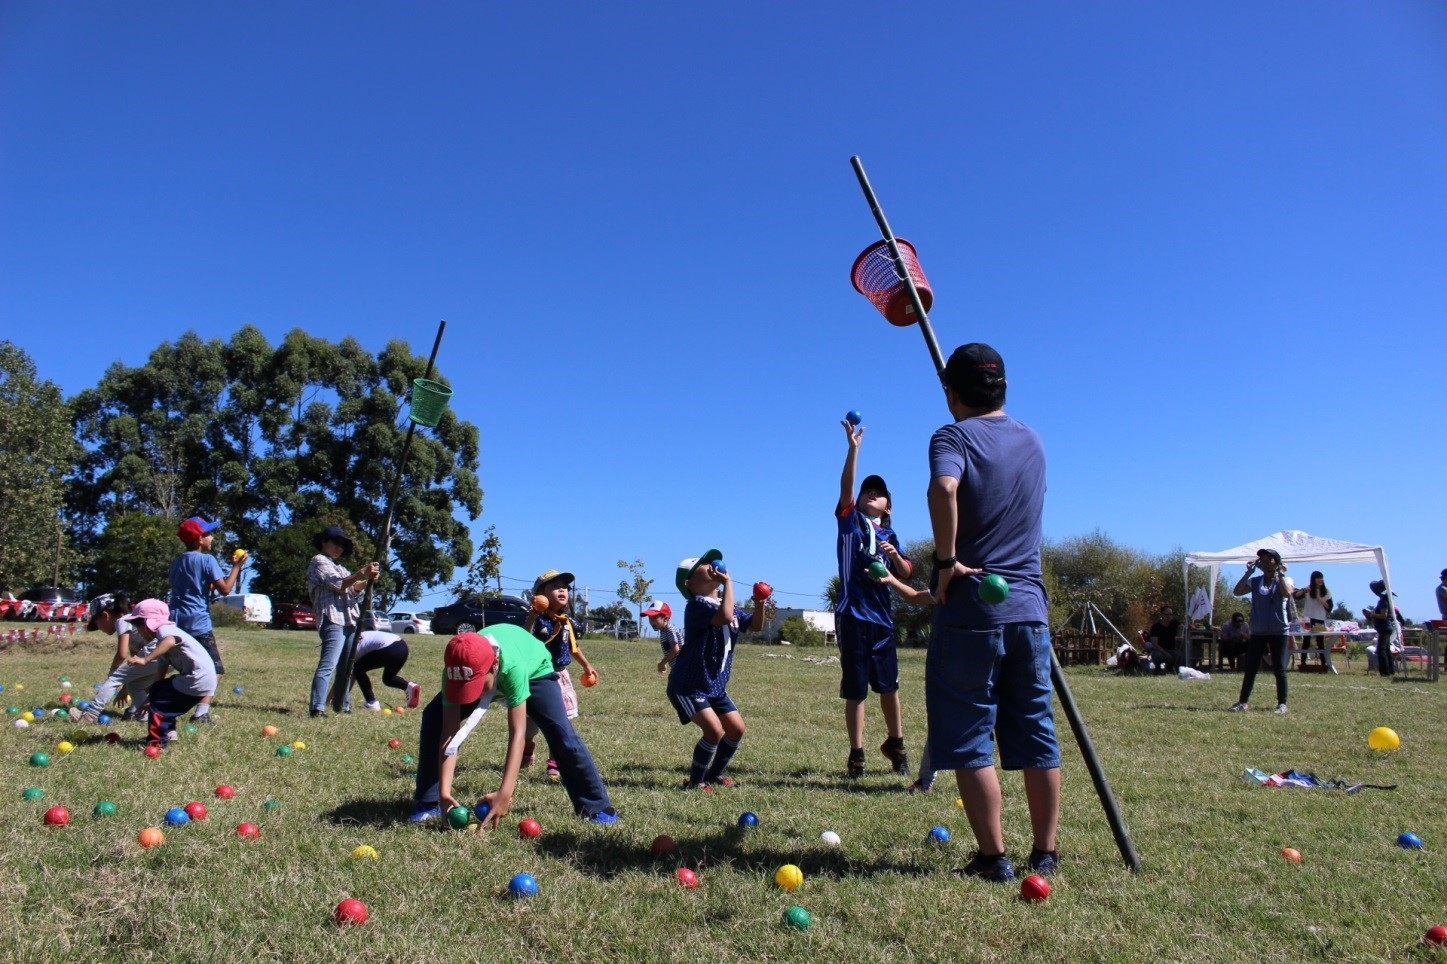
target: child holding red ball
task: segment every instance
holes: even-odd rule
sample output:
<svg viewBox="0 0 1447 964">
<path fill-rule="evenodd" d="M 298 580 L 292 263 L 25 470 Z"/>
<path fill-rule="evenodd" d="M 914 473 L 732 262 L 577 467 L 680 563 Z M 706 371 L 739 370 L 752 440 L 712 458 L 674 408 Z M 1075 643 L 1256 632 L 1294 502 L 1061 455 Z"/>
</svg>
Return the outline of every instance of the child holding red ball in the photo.
<svg viewBox="0 0 1447 964">
<path fill-rule="evenodd" d="M 736 607 L 732 583 L 719 551 L 713 548 L 700 557 L 683 560 L 676 569 L 676 585 L 687 600 L 684 611 L 684 643 L 672 665 L 666 692 L 682 724 L 694 723 L 703 733 L 695 746 L 689 772 L 683 788 L 711 792 L 712 785 L 731 787 L 735 784 L 723 774 L 737 750 L 745 729 L 743 718 L 727 693 L 733 652 L 738 636 L 745 631 L 763 631 L 767 585 L 756 586 L 754 613 Z"/>
<path fill-rule="evenodd" d="M 575 659 L 583 669 L 584 686 L 596 685 L 598 675 L 579 647 L 577 627 L 568 614 L 571 586 L 575 578 L 572 573 L 549 569 L 538 576 L 534 583 L 532 608 L 525 620 L 524 627 L 545 644 L 552 658 L 568 719 L 575 719 L 578 715 L 578 700 L 567 668 Z M 525 769 L 533 763 L 538 725 L 530 718 L 527 725 L 522 765 Z M 546 777 L 551 781 L 557 781 L 560 775 L 556 759 L 548 759 Z"/>
</svg>

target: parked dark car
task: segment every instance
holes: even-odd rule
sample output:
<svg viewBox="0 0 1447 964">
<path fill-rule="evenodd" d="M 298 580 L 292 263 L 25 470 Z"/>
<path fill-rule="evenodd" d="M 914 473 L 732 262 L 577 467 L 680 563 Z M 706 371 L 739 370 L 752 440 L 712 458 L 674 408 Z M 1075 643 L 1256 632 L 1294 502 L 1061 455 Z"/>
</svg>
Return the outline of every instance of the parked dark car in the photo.
<svg viewBox="0 0 1447 964">
<path fill-rule="evenodd" d="M 435 635 L 450 636 L 463 632 L 474 631 L 490 625 L 505 623 L 523 626 L 530 607 L 521 597 L 503 595 L 499 596 L 473 596 L 450 605 L 437 608 L 432 616 L 432 631 Z"/>
<path fill-rule="evenodd" d="M 37 586 L 26 591 L 16 600 L 7 601 L 4 605 L 4 615 L 9 618 L 37 621 L 74 621 L 84 618 L 87 606 L 77 593 L 68 587 Z"/>
<path fill-rule="evenodd" d="M 309 605 L 294 603 L 283 603 L 274 607 L 272 616 L 271 627 L 275 629 L 294 630 L 302 630 L 315 629 L 316 623 L 314 613 Z"/>
</svg>

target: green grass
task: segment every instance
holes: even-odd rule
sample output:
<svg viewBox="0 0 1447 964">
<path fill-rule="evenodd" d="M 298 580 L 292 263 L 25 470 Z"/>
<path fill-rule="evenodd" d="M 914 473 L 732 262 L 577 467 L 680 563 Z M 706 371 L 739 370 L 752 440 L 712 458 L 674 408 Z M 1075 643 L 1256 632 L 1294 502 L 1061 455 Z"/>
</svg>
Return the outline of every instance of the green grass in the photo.
<svg viewBox="0 0 1447 964">
<path fill-rule="evenodd" d="M 1447 921 L 1447 792 L 1440 774 L 1447 751 L 1447 690 L 1428 683 L 1387 683 L 1357 667 L 1338 677 L 1292 675 L 1291 714 L 1272 716 L 1270 675 L 1259 679 L 1255 711 L 1227 715 L 1240 679 L 1117 678 L 1089 668 L 1068 673 L 1146 868 L 1140 877 L 1126 872 L 1062 716 L 1066 784 L 1060 846 L 1067 862 L 1047 903 L 1024 904 L 1012 887 L 963 880 L 949 873 L 971 850 L 969 830 L 946 779 L 932 795 L 908 796 L 874 749 L 884 734 L 870 705 L 870 775 L 855 783 L 840 776 L 846 753 L 836 665 L 812 661 L 831 652 L 746 646 L 737 654 L 732 692 L 750 727 L 732 771 L 740 786 L 704 796 L 677 791 L 697 730 L 678 726 L 664 695 L 653 642 L 587 642 L 603 682 L 583 691 L 580 725 L 624 819 L 616 828 L 595 828 L 574 818 L 562 789 L 543 780 L 541 762 L 523 779 L 510 821 L 483 836 L 407 826 L 411 783 L 401 755 L 416 752 L 418 714 L 306 719 L 305 698 L 316 650 L 314 634 L 231 631 L 222 639 L 229 671 L 216 711 L 221 722 L 148 761 L 133 746 L 141 727 L 116 724 L 126 743 L 89 742 L 41 770 L 26 761 L 77 727 L 56 721 L 0 733 L 0 961 L 177 961 L 676 960 L 771 961 L 984 960 L 1444 960 L 1418 944 L 1427 927 Z M 25 706 L 54 699 L 63 673 L 85 694 L 109 664 L 107 643 L 94 634 L 38 652 L 14 647 L 0 655 L 0 704 Z M 503 734 L 501 719 L 489 718 L 463 750 L 458 794 L 470 799 L 497 786 Z M 1241 776 L 1247 766 L 1401 785 L 1399 790 L 1357 793 L 1261 788 Z M 904 651 L 907 739 L 913 756 L 923 740 L 922 651 Z M 209 820 L 166 831 L 166 845 L 142 852 L 135 835 L 190 799 L 209 806 Z M 1018 859 L 1030 848 L 1019 777 L 1005 775 L 1007 844 Z M 410 672 L 432 696 L 439 674 L 442 639 L 413 636 Z M 359 929 L 333 926 L 331 908 L 348 895 L 367 902 L 372 919 Z M 1374 725 L 1392 725 L 1404 738 L 1399 753 L 1372 754 L 1364 739 Z M 528 902 L 507 899 L 506 881 L 520 870 L 535 875 L 542 891 Z M 772 886 L 773 870 L 787 862 L 802 867 L 807 880 L 792 896 Z M 797 902 L 815 915 L 804 933 L 781 926 L 780 913 Z M 70 807 L 74 822 L 65 830 L 43 827 L 40 814 L 54 803 Z M 653 859 L 648 845 L 661 832 L 679 840 L 679 859 Z M 680 862 L 698 869 L 702 886 L 686 892 L 671 877 Z M 526 815 L 543 823 L 540 841 L 519 840 L 514 827 Z M 931 825 L 948 825 L 955 840 L 944 850 L 925 844 Z M 1428 842 L 1420 853 L 1398 849 L 1394 838 L 1409 828 Z M 248 843 L 233 832 L 243 819 L 262 824 L 263 838 Z M 282 738 L 309 744 L 289 760 L 273 754 Z M 742 810 L 757 811 L 762 825 L 745 833 L 734 825 Z M 351 862 L 357 844 L 376 847 L 380 861 Z M 100 799 L 120 804 L 117 817 L 91 816 Z M 211 796 L 222 781 L 239 790 L 231 802 Z M 826 828 L 843 836 L 839 850 L 819 842 Z M 44 801 L 21 801 L 23 787 L 44 788 Z M 1285 845 L 1305 854 L 1300 866 L 1279 857 Z M 275 741 L 259 735 L 266 722 L 282 729 Z"/>
</svg>

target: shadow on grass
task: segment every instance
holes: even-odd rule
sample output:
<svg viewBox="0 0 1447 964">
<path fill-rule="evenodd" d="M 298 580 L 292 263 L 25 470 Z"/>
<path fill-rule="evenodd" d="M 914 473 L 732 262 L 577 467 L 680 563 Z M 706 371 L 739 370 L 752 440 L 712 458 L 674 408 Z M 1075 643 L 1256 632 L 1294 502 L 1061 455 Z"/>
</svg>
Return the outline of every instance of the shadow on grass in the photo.
<svg viewBox="0 0 1447 964">
<path fill-rule="evenodd" d="M 726 773 L 736 781 L 740 790 L 757 787 L 790 788 L 868 795 L 878 794 L 893 795 L 905 792 L 910 785 L 901 778 L 899 783 L 860 782 L 841 776 L 836 777 L 808 769 L 798 769 L 782 773 L 758 771 L 746 766 L 731 765 Z M 681 790 L 681 785 L 687 774 L 686 760 L 679 765 L 667 767 L 632 764 L 625 764 L 609 774 L 605 781 L 610 786 L 625 786 L 656 790 Z M 719 788 L 716 793 L 733 792 Z M 882 769 L 876 776 L 885 777 Z"/>
<path fill-rule="evenodd" d="M 347 801 L 333 809 L 322 814 L 321 819 L 331 824 L 343 826 L 368 826 L 383 829 L 408 824 L 408 819 L 415 807 L 411 800 L 383 799 L 355 799 Z M 422 826 L 445 829 L 445 822 L 438 820 Z"/>
<path fill-rule="evenodd" d="M 607 880 L 629 870 L 667 874 L 684 865 L 702 873 L 712 868 L 726 867 L 739 872 L 771 875 L 783 864 L 795 864 L 807 877 L 860 878 L 885 875 L 914 877 L 939 874 L 939 868 L 881 859 L 855 859 L 838 849 L 800 850 L 797 846 L 784 850 L 749 840 L 756 832 L 734 826 L 707 833 L 676 836 L 677 852 L 665 857 L 655 857 L 647 845 L 642 845 L 620 833 L 599 834 L 569 830 L 551 831 L 537 841 L 538 852 L 575 866 L 581 873 Z"/>
</svg>

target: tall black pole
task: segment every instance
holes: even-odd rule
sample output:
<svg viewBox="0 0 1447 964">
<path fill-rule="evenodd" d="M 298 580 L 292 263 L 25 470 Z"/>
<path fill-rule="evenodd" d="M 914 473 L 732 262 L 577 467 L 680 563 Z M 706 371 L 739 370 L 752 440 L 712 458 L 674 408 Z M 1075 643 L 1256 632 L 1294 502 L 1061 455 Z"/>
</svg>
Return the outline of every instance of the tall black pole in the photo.
<svg viewBox="0 0 1447 964">
<path fill-rule="evenodd" d="M 375 580 L 369 578 L 364 592 L 361 610 L 361 621 L 355 633 L 345 640 L 331 692 L 332 712 L 341 712 L 352 683 L 356 635 L 366 626 L 371 625 Z M 391 531 L 397 496 L 412 446 L 416 423 L 409 419 L 402 452 L 388 493 L 380 544 L 379 560 L 385 565 L 390 557 Z M 441 320 L 423 378 L 430 378 L 447 321 Z"/>
</svg>

